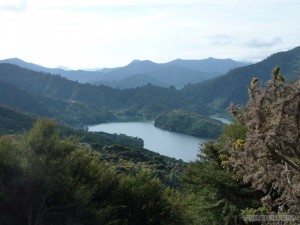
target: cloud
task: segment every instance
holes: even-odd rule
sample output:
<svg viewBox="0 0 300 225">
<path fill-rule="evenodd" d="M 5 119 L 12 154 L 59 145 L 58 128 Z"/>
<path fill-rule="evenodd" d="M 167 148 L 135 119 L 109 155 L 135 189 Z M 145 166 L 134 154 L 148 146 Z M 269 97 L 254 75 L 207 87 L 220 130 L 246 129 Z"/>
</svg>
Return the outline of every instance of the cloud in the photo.
<svg viewBox="0 0 300 225">
<path fill-rule="evenodd" d="M 255 39 L 253 39 L 245 44 L 248 47 L 254 48 L 258 48 L 271 47 L 276 45 L 282 42 L 282 39 L 280 37 L 276 36 L 269 40 Z"/>
<path fill-rule="evenodd" d="M 26 11 L 27 7 L 27 2 L 25 1 L 5 1 L 0 3 L 0 10 L 6 11 L 21 12 Z"/>
<path fill-rule="evenodd" d="M 228 45 L 232 44 L 233 42 L 233 37 L 229 35 L 223 34 L 217 34 L 219 35 L 215 35 L 209 36 L 210 43 L 213 45 L 221 46 Z"/>
</svg>

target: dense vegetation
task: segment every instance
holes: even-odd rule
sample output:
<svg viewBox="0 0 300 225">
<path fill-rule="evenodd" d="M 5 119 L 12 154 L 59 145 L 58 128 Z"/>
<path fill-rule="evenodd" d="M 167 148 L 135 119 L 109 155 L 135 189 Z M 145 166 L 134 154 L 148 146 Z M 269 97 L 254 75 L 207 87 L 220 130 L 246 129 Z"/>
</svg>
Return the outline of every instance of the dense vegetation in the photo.
<svg viewBox="0 0 300 225">
<path fill-rule="evenodd" d="M 135 224 L 184 224 L 182 212 L 177 210 L 179 202 L 175 201 L 179 193 L 163 185 L 158 178 L 154 178 L 150 173 L 143 169 L 128 173 L 122 172 L 115 166 L 102 159 L 101 153 L 94 150 L 87 144 L 81 144 L 70 138 L 60 139 L 54 123 L 48 120 L 37 120 L 33 128 L 27 135 L 2 137 L 0 139 L 0 223 L 4 225 L 33 224 Z"/>
<path fill-rule="evenodd" d="M 222 153 L 220 156 L 220 152 L 224 146 L 223 142 L 220 138 L 217 142 L 209 141 L 202 145 L 200 151 L 199 158 L 193 162 L 190 163 L 184 173 L 183 179 L 186 185 L 186 188 L 191 194 L 187 200 L 187 212 L 192 221 L 191 224 L 200 225 L 217 225 L 221 224 L 228 225 L 241 225 L 246 224 L 241 214 L 249 208 L 260 208 L 261 204 L 259 200 L 262 195 L 260 192 L 256 192 L 252 189 L 250 184 L 246 184 L 231 170 L 229 170 L 222 165 Z M 227 126 L 227 131 L 225 131 L 224 135 L 231 139 L 233 134 L 238 136 L 242 134 L 235 130 L 235 125 Z"/>
<path fill-rule="evenodd" d="M 175 89 L 174 87 L 166 88 L 159 87 L 149 84 L 143 87 L 124 90 L 115 89 L 103 86 L 95 86 L 88 84 L 83 84 L 73 81 L 68 80 L 58 75 L 53 75 L 21 68 L 10 64 L 0 64 L 0 103 L 10 106 L 22 111 L 32 113 L 35 115 L 49 117 L 68 124 L 81 126 L 85 124 L 100 123 L 115 120 L 116 116 L 141 116 L 151 118 L 155 118 L 161 114 L 175 110 L 185 110 L 195 112 L 205 116 L 217 113 L 224 114 L 227 107 L 233 101 L 239 104 L 245 104 L 247 100 L 247 85 L 253 76 L 266 81 L 269 72 L 275 64 L 280 64 L 287 75 L 287 80 L 291 80 L 295 78 L 294 71 L 300 70 L 299 58 L 300 56 L 300 46 L 290 51 L 278 53 L 273 55 L 259 63 L 235 69 L 232 70 L 223 76 L 201 83 L 188 85 L 182 89 Z"/>
<path fill-rule="evenodd" d="M 87 118 L 81 123 L 92 121 L 104 122 L 113 119 L 111 111 L 116 115 L 154 117 L 164 111 L 184 107 L 188 105 L 189 101 L 180 95 L 180 92 L 174 89 L 163 88 L 150 85 L 140 88 L 125 90 L 123 91 L 103 86 L 95 86 L 88 84 L 82 84 L 57 76 L 26 70 L 10 64 L 0 64 L 0 85 L 0 90 L 3 94 L 0 100 L 2 104 L 10 105 L 21 110 L 27 111 L 49 117 L 55 118 L 61 121 L 74 124 L 82 119 Z M 191 104 L 194 110 L 205 111 L 201 104 L 194 106 Z M 33 105 L 36 107 L 29 107 Z"/>
<path fill-rule="evenodd" d="M 227 140 L 234 138 L 242 138 L 246 135 L 243 126 L 234 124 L 226 127 L 225 132 L 217 143 L 210 141 L 203 145 L 200 151 L 199 159 L 186 166 L 181 162 L 132 146 L 125 147 L 120 145 L 104 145 L 101 138 L 94 138 L 89 144 L 83 135 L 70 137 L 73 130 L 61 130 L 51 121 L 43 119 L 36 122 L 33 128 L 28 134 L 19 136 L 15 135 L 0 138 L 0 208 L 0 221 L 2 225 L 11 224 L 122 224 L 176 224 L 180 225 L 189 224 L 243 224 L 240 210 L 247 210 L 247 207 L 256 208 L 262 207 L 258 199 L 263 195 L 252 190 L 249 185 L 245 185 L 232 171 L 224 167 L 219 151 L 223 148 Z M 182 176 L 184 183 L 180 183 Z"/>
<path fill-rule="evenodd" d="M 253 77 L 257 77 L 264 82 L 268 80 L 271 74 L 270 72 L 275 65 L 280 65 L 286 77 L 287 81 L 292 81 L 298 78 L 295 71 L 300 71 L 300 47 L 297 47 L 289 51 L 276 53 L 262 61 L 255 64 L 234 69 L 222 76 L 199 83 L 186 86 L 183 90 L 184 95 L 194 101 L 198 100 L 206 105 L 206 107 L 213 111 L 220 111 L 222 114 L 232 101 L 237 104 L 246 104 L 248 99 L 247 90 L 250 81 Z"/>
<path fill-rule="evenodd" d="M 299 108 L 300 99 L 299 80 L 290 84 L 286 83 L 279 67 L 275 67 L 272 79 L 265 84 L 256 78 L 248 82 L 249 101 L 245 107 L 231 106 L 230 110 L 235 120 L 231 125 L 226 125 L 222 133 L 216 141 L 209 141 L 202 145 L 197 160 L 187 164 L 143 149 L 143 141 L 137 138 L 78 130 L 61 125 L 56 126 L 54 122 L 44 119 L 37 120 L 30 132 L 24 133 L 33 121 L 31 115 L 20 113 L 5 107 L 0 107 L 1 132 L 9 135 L 0 137 L 0 224 L 59 224 L 181 224 L 216 224 L 245 224 L 244 216 L 265 215 L 291 215 L 296 221 L 299 214 L 300 155 L 299 150 L 300 117 Z M 37 115 L 53 111 L 59 114 L 50 117 L 63 118 L 75 111 L 60 111 L 67 101 L 82 105 L 80 115 L 87 113 L 86 108 L 100 110 L 126 116 L 149 116 L 166 115 L 166 120 L 176 118 L 175 122 L 189 124 L 181 115 L 185 115 L 193 120 L 197 119 L 194 113 L 181 110 L 203 111 L 202 102 L 190 86 L 182 90 L 160 88 L 149 85 L 145 87 L 123 91 L 72 82 L 60 77 L 27 71 L 30 82 L 24 82 L 21 75 L 24 71 L 20 68 L 3 65 L 8 75 L 2 76 L 0 101 Z M 298 48 L 290 52 L 271 56 L 270 59 L 283 55 L 297 68 L 296 60 L 291 60 L 299 50 Z M 222 87 L 216 87 L 220 97 Z M 9 74 L 17 79 L 15 84 Z M 243 83 L 245 78 L 234 82 Z M 56 109 L 57 101 L 62 102 Z M 29 84 L 33 81 L 40 85 Z M 229 99 L 219 102 L 224 104 Z M 239 89 L 233 93 L 239 94 Z"/>
<path fill-rule="evenodd" d="M 1 123 L 0 130 L 0 135 L 6 134 L 10 134 L 19 133 L 30 129 L 31 128 L 34 121 L 34 119 L 28 115 L 20 113 L 6 107 L 0 106 L 0 125 Z"/>
<path fill-rule="evenodd" d="M 106 110 L 101 109 L 98 107 L 70 100 L 58 99 L 49 98 L 28 92 L 20 89 L 10 84 L 5 83 L 0 81 L 0 104 L 11 107 L 23 112 L 29 113 L 33 116 L 39 116 L 53 118 L 57 119 L 57 120 L 71 125 L 80 127 L 82 125 L 111 121 L 115 119 L 114 115 L 110 112 Z"/>
<path fill-rule="evenodd" d="M 222 131 L 223 123 L 217 120 L 202 116 L 196 113 L 188 111 L 180 110 L 173 110 L 173 111 L 161 114 L 156 119 L 154 125 L 162 129 L 179 132 L 195 136 L 206 138 L 215 138 L 220 135 Z"/>
</svg>

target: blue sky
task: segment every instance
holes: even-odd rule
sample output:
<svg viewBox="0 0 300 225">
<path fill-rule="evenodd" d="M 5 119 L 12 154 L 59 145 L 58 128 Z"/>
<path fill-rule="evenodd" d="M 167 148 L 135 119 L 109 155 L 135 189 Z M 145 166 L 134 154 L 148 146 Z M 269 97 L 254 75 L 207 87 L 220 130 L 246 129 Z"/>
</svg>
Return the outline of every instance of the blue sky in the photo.
<svg viewBox="0 0 300 225">
<path fill-rule="evenodd" d="M 209 57 L 222 58 L 229 58 L 246 61 L 259 61 L 276 52 L 288 50 L 300 45 L 300 1 L 295 0 L 163 0 L 22 0 L 0 0 L 0 19 L 1 23 L 0 48 L 0 59 L 17 57 L 27 61 L 50 67 L 55 67 L 61 65 L 74 69 L 85 68 L 98 68 L 123 66 L 135 59 L 143 60 L 147 59 L 160 63 L 179 58 L 186 59 L 201 59 Z"/>
</svg>

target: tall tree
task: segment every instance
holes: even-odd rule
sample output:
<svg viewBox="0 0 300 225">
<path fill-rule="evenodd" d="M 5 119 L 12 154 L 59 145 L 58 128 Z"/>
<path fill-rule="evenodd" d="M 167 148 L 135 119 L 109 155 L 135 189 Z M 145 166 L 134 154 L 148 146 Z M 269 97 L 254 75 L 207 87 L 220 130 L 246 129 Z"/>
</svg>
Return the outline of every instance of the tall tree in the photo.
<svg viewBox="0 0 300 225">
<path fill-rule="evenodd" d="M 225 168 L 223 161 L 226 156 L 224 153 L 219 154 L 223 147 L 222 140 L 231 137 L 243 135 L 243 127 L 237 132 L 231 128 L 237 125 L 231 125 L 226 129 L 227 131 L 218 142 L 209 141 L 203 144 L 200 149 L 199 158 L 195 161 L 189 164 L 185 173 L 184 179 L 186 186 L 188 192 L 192 194 L 190 200 L 187 205 L 189 209 L 190 216 L 194 224 L 201 224 L 205 225 L 216 224 L 245 224 L 241 216 L 241 211 L 249 207 L 258 207 L 260 206 L 258 194 L 253 191 L 248 184 L 244 184 L 232 171 Z M 241 129 L 242 133 L 238 134 Z"/>
</svg>

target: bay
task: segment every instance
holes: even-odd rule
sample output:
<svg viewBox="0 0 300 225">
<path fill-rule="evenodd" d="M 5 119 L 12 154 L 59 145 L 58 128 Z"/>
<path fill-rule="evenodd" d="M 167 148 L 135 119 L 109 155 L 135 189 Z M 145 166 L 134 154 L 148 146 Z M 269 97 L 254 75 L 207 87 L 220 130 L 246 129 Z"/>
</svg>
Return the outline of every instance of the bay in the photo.
<svg viewBox="0 0 300 225">
<path fill-rule="evenodd" d="M 191 161 L 196 159 L 199 149 L 199 144 L 206 140 L 200 138 L 175 132 L 166 131 L 155 127 L 154 125 L 154 121 L 143 121 L 141 122 L 114 122 L 96 125 L 89 126 L 87 127 L 89 131 L 100 131 L 113 134 L 115 133 L 120 134 L 120 133 L 135 137 L 141 137 L 144 141 L 144 148 L 154 151 L 166 156 L 173 157 L 177 159 L 181 159 L 186 162 Z"/>
</svg>

